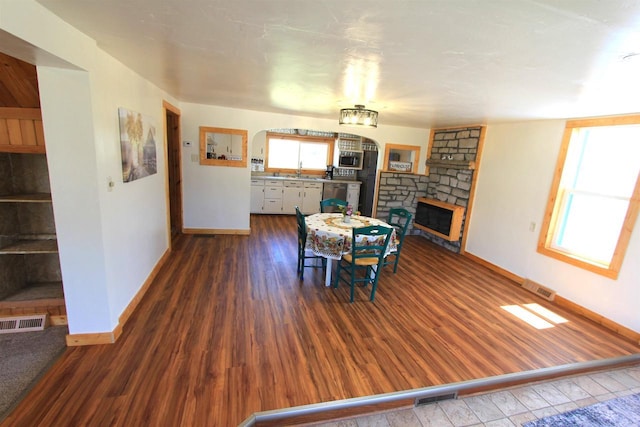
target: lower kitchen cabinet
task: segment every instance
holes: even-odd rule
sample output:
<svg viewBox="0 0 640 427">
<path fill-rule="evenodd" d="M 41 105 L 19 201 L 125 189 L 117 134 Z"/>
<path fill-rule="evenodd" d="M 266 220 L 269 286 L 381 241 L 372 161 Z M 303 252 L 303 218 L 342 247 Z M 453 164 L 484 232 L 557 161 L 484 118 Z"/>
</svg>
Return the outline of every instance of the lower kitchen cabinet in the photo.
<svg viewBox="0 0 640 427">
<path fill-rule="evenodd" d="M 258 214 L 295 214 L 295 207 L 298 206 L 303 213 L 307 215 L 320 212 L 320 202 L 322 198 L 323 190 L 323 182 L 316 182 L 309 180 L 283 179 L 267 179 L 251 178 L 251 213 Z"/>
<path fill-rule="evenodd" d="M 251 198 L 250 213 L 263 213 L 264 197 L 264 180 L 256 179 L 251 179 Z"/>
<path fill-rule="evenodd" d="M 287 214 L 295 214 L 295 206 L 302 207 L 304 186 L 302 181 L 285 181 L 283 184 L 282 213 Z"/>
<path fill-rule="evenodd" d="M 320 201 L 322 200 L 323 184 L 318 182 L 304 182 L 302 205 L 300 207 L 302 212 L 306 215 L 312 214 L 320 212 Z"/>
<path fill-rule="evenodd" d="M 264 190 L 264 194 L 263 213 L 268 214 L 279 214 L 283 213 L 282 209 L 283 205 L 282 203 L 283 193 L 283 181 L 279 180 L 265 180 Z"/>
</svg>

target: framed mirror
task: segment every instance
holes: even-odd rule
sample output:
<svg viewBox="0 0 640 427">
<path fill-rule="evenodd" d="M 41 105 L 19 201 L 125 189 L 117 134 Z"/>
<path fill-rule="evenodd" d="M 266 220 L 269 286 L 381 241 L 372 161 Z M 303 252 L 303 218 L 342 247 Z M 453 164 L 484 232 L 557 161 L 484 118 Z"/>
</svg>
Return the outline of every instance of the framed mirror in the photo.
<svg viewBox="0 0 640 427">
<path fill-rule="evenodd" d="M 234 129 L 200 126 L 200 164 L 204 165 L 238 167 L 247 167 L 247 154 L 248 134 L 247 130 Z"/>
</svg>

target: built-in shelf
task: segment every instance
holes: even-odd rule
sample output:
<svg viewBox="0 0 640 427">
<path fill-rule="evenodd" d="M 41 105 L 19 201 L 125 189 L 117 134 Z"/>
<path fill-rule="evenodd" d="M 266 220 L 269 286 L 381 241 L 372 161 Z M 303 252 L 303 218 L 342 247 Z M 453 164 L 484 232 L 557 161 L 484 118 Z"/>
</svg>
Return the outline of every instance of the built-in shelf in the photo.
<svg viewBox="0 0 640 427">
<path fill-rule="evenodd" d="M 58 253 L 57 241 L 52 239 L 37 239 L 33 240 L 19 240 L 7 246 L 0 248 L 0 255 L 29 254 L 43 254 Z"/>
<path fill-rule="evenodd" d="M 27 284 L 27 286 L 0 301 L 0 309 L 7 308 L 32 307 L 45 307 L 59 305 L 64 306 L 64 296 L 62 282 L 57 280 L 56 282 L 34 283 Z"/>
<path fill-rule="evenodd" d="M 454 169 L 463 169 L 474 170 L 476 165 L 474 161 L 462 160 L 436 159 L 427 159 L 425 163 L 427 167 L 443 168 Z"/>
<path fill-rule="evenodd" d="M 22 194 L 4 195 L 0 195 L 0 202 L 11 203 L 52 203 L 51 194 L 47 193 L 32 193 L 30 194 Z"/>
</svg>

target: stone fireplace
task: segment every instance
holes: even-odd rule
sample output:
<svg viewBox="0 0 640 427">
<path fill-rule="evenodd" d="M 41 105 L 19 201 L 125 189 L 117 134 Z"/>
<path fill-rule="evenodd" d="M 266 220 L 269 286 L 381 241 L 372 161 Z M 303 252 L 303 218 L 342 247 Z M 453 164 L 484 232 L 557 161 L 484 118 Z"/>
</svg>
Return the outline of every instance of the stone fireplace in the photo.
<svg viewBox="0 0 640 427">
<path fill-rule="evenodd" d="M 426 163 L 429 174 L 422 175 L 393 172 L 381 172 L 378 193 L 376 217 L 386 220 L 392 207 L 405 207 L 413 214 L 414 220 L 408 230 L 408 234 L 418 234 L 458 254 L 464 237 L 463 230 L 475 175 L 476 162 L 479 161 L 479 153 L 483 132 L 483 126 L 475 126 L 450 129 L 433 130 L 429 155 Z M 421 226 L 420 221 L 429 221 L 420 219 L 416 223 L 416 217 L 423 217 L 422 208 L 418 210 L 419 204 L 442 207 L 451 211 L 459 211 L 458 207 L 462 208 L 461 219 L 456 219 L 451 226 L 460 228 L 460 233 L 453 232 L 445 236 L 444 233 L 427 231 L 431 227 Z M 451 236 L 455 236 L 456 240 L 451 240 Z M 451 220 L 458 216 L 451 215 Z"/>
<path fill-rule="evenodd" d="M 475 175 L 475 171 L 483 130 L 482 126 L 475 126 L 452 129 L 433 130 L 430 151 L 426 164 L 428 169 L 427 198 L 464 208 L 464 213 L 462 217 L 460 238 L 455 241 L 448 240 L 434 234 L 418 229 L 418 232 L 428 239 L 455 252 L 460 252 L 467 212 Z"/>
</svg>

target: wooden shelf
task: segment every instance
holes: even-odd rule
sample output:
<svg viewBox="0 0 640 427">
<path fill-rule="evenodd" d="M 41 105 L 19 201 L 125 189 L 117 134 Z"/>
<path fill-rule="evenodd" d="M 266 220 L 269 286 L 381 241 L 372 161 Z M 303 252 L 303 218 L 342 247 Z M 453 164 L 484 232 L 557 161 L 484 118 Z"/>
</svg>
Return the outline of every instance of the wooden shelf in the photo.
<svg viewBox="0 0 640 427">
<path fill-rule="evenodd" d="M 20 240 L 7 246 L 0 248 L 0 255 L 21 254 L 41 254 L 58 253 L 57 241 L 52 239 L 44 240 L 39 240 Z"/>
<path fill-rule="evenodd" d="M 64 305 L 64 296 L 62 282 L 58 281 L 57 282 L 35 283 L 28 284 L 23 288 L 13 294 L 8 296 L 0 301 L 0 308 L 35 307 L 43 307 L 55 305 Z"/>
<path fill-rule="evenodd" d="M 462 169 L 475 170 L 475 161 L 461 160 L 435 159 L 427 159 L 425 163 L 427 167 L 443 168 L 454 169 Z"/>
<path fill-rule="evenodd" d="M 29 194 L 25 194 L 3 195 L 0 196 L 0 203 L 4 202 L 9 203 L 52 203 L 51 194 L 47 193 L 33 193 Z"/>
</svg>

